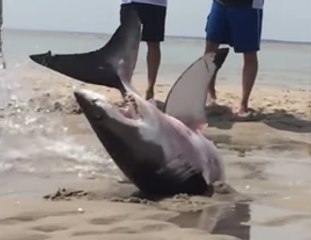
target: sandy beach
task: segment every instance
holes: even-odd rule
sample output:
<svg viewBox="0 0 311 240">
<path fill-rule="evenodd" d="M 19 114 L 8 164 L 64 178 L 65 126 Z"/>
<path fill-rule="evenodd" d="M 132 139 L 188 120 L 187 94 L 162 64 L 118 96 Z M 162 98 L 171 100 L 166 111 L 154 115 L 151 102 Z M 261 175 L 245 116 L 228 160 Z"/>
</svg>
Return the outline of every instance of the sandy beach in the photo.
<svg viewBox="0 0 311 240">
<path fill-rule="evenodd" d="M 113 122 L 108 127 L 119 127 L 118 133 L 127 134 L 127 141 L 122 140 L 105 126 L 106 136 L 96 135 L 76 101 L 74 91 L 78 89 L 89 89 L 106 96 L 112 104 L 132 104 L 121 99 L 121 94 L 115 89 L 83 83 L 36 64 L 34 56 L 90 53 L 82 56 L 83 62 L 73 61 L 70 71 L 82 70 L 79 74 L 87 78 L 94 74 L 81 73 L 90 64 L 95 64 L 94 73 L 106 73 L 117 66 L 117 74 L 127 79 L 129 68 L 136 54 L 139 21 L 129 5 L 123 9 L 118 1 L 26 1 L 0 0 L 0 196 L 0 240 L 311 240 L 311 14 L 311 1 L 265 1 L 263 21 L 257 27 L 261 40 L 258 56 L 258 72 L 249 103 L 251 116 L 241 120 L 236 115 L 242 92 L 241 75 L 250 75 L 251 71 L 243 73 L 243 59 L 254 65 L 252 57 L 237 53 L 232 48 L 218 72 L 216 84 L 217 104 L 211 106 L 206 102 L 206 124 L 199 125 L 203 135 L 214 143 L 223 161 L 225 178 L 210 185 L 212 196 L 183 194 L 156 196 L 142 192 L 130 180 L 150 182 L 138 186 L 160 192 L 157 184 L 170 190 L 177 185 L 178 177 L 169 178 L 170 172 L 160 164 L 164 156 L 170 162 L 163 161 L 170 168 L 182 165 L 182 174 L 192 174 L 193 170 L 179 160 L 194 161 L 194 169 L 203 168 L 203 178 L 197 175 L 181 188 L 191 189 L 194 181 L 204 190 L 204 180 L 217 178 L 218 166 L 207 170 L 201 162 L 207 151 L 214 151 L 213 145 L 198 152 L 183 137 L 193 136 L 189 131 L 179 132 L 168 128 L 170 124 L 155 124 L 162 131 L 139 129 L 144 136 L 144 141 L 135 141 L 138 132 L 132 127 L 124 128 Z M 212 6 L 213 1 L 168 1 L 167 12 L 163 1 L 140 1 L 138 14 L 143 25 L 143 40 L 161 31 L 161 19 L 165 15 L 165 38 L 161 43 L 161 63 L 155 87 L 155 101 L 159 110 L 163 110 L 166 99 L 174 83 L 206 50 L 206 26 L 210 24 L 209 9 L 226 11 L 228 19 L 245 6 L 236 2 L 236 7 L 228 3 L 228 9 Z M 156 62 L 156 43 L 141 41 L 131 84 L 144 97 L 147 85 L 147 59 Z M 119 145 L 109 148 L 109 152 L 117 158 L 128 160 L 129 177 L 125 176 L 100 142 L 99 137 L 109 147 L 109 137 Z M 254 1 L 248 5 L 260 21 L 264 0 Z M 160 153 L 157 144 L 144 145 L 155 136 L 160 139 L 165 154 Z M 194 99 L 196 92 L 186 89 L 182 93 L 185 100 Z M 151 172 L 153 168 L 164 175 L 160 184 Z M 148 162 L 143 168 L 136 168 L 135 159 Z M 205 145 L 200 136 L 191 138 L 200 147 Z M 233 32 L 224 35 L 235 42 L 239 38 Z M 149 161 L 148 154 L 154 154 L 160 165 Z M 136 110 L 140 123 L 148 118 Z M 151 19 L 157 20 L 153 29 L 147 29 Z M 208 157 L 207 162 L 216 165 L 219 160 Z M 71 65 L 72 58 L 64 57 L 65 64 Z M 171 148 L 173 152 L 184 150 L 181 154 L 167 154 Z M 194 73 L 188 83 L 192 84 L 197 80 Z M 175 142 L 165 140 L 172 136 L 179 139 Z M 182 100 L 179 104 L 186 109 L 190 108 Z M 131 176 L 138 174 L 135 170 L 143 172 L 138 178 Z M 98 81 L 105 80 L 98 76 L 91 76 Z M 81 93 L 80 100 L 82 106 L 85 96 Z M 134 151 L 125 151 L 127 146 L 133 147 Z M 106 75 L 115 80 L 115 73 Z M 227 30 L 235 25 L 231 20 Z M 95 118 L 102 120 L 103 116 L 96 114 Z M 153 10 L 146 5 L 156 4 Z M 215 58 L 216 65 L 223 60 Z M 224 28 L 228 24 L 219 22 Z M 43 62 L 49 64 L 45 56 Z"/>
<path fill-rule="evenodd" d="M 205 135 L 216 143 L 225 160 L 226 174 L 226 185 L 219 185 L 217 193 L 211 198 L 196 196 L 179 195 L 165 199 L 148 199 L 135 195 L 137 189 L 131 184 L 118 182 L 123 177 L 103 176 L 82 177 L 61 181 L 52 177 L 47 180 L 42 181 L 40 190 L 35 196 L 29 197 L 19 194 L 12 196 L 3 195 L 0 199 L 0 240 L 83 239 L 103 239 L 108 240 L 137 239 L 206 239 L 240 239 L 244 240 L 267 239 L 311 239 L 311 209 L 309 204 L 311 200 L 310 178 L 311 130 L 310 118 L 311 108 L 310 89 L 290 90 L 270 87 L 256 86 L 252 96 L 251 105 L 257 113 L 256 118 L 251 121 L 243 122 L 234 121 L 231 109 L 238 103 L 240 92 L 239 87 L 227 84 L 219 86 L 218 91 L 219 107 L 207 110 L 208 126 L 203 130 Z M 31 115 L 41 116 L 28 125 L 29 132 L 24 134 L 39 134 L 38 125 L 49 119 L 58 119 L 54 126 L 53 135 L 57 134 L 56 124 L 66 128 L 66 133 L 82 143 L 91 142 L 95 147 L 102 148 L 96 138 L 74 100 L 72 93 L 75 88 L 84 88 L 93 89 L 104 94 L 113 102 L 119 101 L 119 93 L 108 88 L 83 84 L 47 70 L 39 70 L 36 68 L 22 72 L 22 86 L 32 86 L 27 88 L 27 95 L 23 94 L 25 104 L 18 104 L 11 100 L 1 120 L 2 130 L 13 123 L 19 123 L 18 130 L 27 124 L 20 116 Z M 160 107 L 172 85 L 159 83 L 156 87 L 156 96 Z M 145 87 L 143 76 L 135 74 L 134 86 L 143 94 Z M 20 179 L 15 188 L 24 181 L 23 187 L 35 192 L 35 186 L 40 184 L 37 180 L 27 181 Z"/>
</svg>

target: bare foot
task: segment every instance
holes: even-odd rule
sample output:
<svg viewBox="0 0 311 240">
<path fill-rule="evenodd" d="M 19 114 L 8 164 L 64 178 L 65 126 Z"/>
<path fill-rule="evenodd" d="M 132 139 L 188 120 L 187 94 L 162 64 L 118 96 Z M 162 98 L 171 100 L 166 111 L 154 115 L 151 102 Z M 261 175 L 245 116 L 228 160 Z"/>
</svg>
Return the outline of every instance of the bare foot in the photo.
<svg viewBox="0 0 311 240">
<path fill-rule="evenodd" d="M 249 111 L 248 107 L 241 104 L 237 109 L 235 112 L 236 112 L 236 114 L 244 115 L 245 114 L 248 112 L 249 112 Z"/>
<path fill-rule="evenodd" d="M 207 98 L 207 106 L 216 106 L 217 104 L 216 102 L 217 98 L 215 89 L 209 89 L 209 90 Z"/>
<path fill-rule="evenodd" d="M 207 101 L 207 106 L 212 107 L 213 106 L 217 106 L 216 99 L 217 101 L 216 95 L 213 96 L 209 95 L 208 94 Z"/>
<path fill-rule="evenodd" d="M 146 92 L 146 100 L 148 100 L 154 98 L 154 93 L 153 89 L 148 89 Z"/>
</svg>

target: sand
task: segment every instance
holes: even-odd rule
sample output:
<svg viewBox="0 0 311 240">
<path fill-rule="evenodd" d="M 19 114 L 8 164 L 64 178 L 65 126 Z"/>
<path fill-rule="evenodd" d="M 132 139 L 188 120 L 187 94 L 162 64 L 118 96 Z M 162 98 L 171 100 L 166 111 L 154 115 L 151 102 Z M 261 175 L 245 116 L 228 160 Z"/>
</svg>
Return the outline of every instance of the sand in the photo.
<svg viewBox="0 0 311 240">
<path fill-rule="evenodd" d="M 203 240 L 238 239 L 233 236 L 243 239 L 311 239 L 311 208 L 308 206 L 311 200 L 309 178 L 292 188 L 288 183 L 291 169 L 295 170 L 295 165 L 279 165 L 275 167 L 263 168 L 264 163 L 273 161 L 262 158 L 260 162 L 255 156 L 265 156 L 266 151 L 275 156 L 282 154 L 285 163 L 287 158 L 310 159 L 311 149 L 311 106 L 310 89 L 292 90 L 261 86 L 255 87 L 250 104 L 257 113 L 256 118 L 246 122 L 238 122 L 233 119 L 232 109 L 238 103 L 240 95 L 239 87 L 226 84 L 218 87 L 219 108 L 208 109 L 208 127 L 203 129 L 204 134 L 215 142 L 226 159 L 227 181 L 230 185 L 210 198 L 199 196 L 180 195 L 160 200 L 147 200 L 142 197 L 132 197 L 137 190 L 133 185 L 126 183 L 119 183 L 113 178 L 82 179 L 58 186 L 65 189 L 57 194 L 57 189 L 46 188 L 46 198 L 40 197 L 31 198 L 22 196 L 0 197 L 0 240 L 80 239 L 97 240 L 147 239 L 161 240 L 184 239 Z M 68 128 L 67 134 L 89 136 L 94 134 L 89 127 L 73 98 L 72 91 L 77 88 L 95 89 L 104 94 L 113 102 L 119 101 L 119 93 L 111 89 L 79 83 L 55 73 L 33 69 L 22 73 L 23 86 L 32 86 L 27 88 L 28 96 L 23 95 L 26 105 L 15 104 L 13 100 L 0 120 L 1 124 L 10 119 L 17 118 L 18 113 L 30 111 L 43 113 L 53 117 L 61 117 Z M 156 87 L 156 100 L 163 103 L 171 85 L 159 84 Z M 136 75 L 134 84 L 142 94 L 146 86 L 142 76 Z M 297 172 L 306 178 L 310 174 Z M 291 232 L 296 234 L 294 238 L 289 236 Z M 250 217 L 251 211 L 255 216 Z M 278 234 L 274 235 L 273 228 Z"/>
<path fill-rule="evenodd" d="M 240 100 L 240 86 L 228 84 L 218 84 L 217 93 L 219 106 L 215 107 L 207 107 L 207 127 L 202 131 L 216 142 L 220 137 L 223 144 L 224 142 L 223 136 L 226 135 L 230 140 L 230 144 L 246 145 L 252 148 L 252 140 L 254 140 L 255 147 L 269 146 L 273 147 L 279 142 L 296 142 L 311 143 L 310 133 L 311 129 L 311 85 L 304 89 L 297 89 L 293 90 L 284 88 L 264 86 L 259 84 L 255 86 L 250 101 L 250 106 L 255 112 L 254 117 L 245 122 L 240 121 L 235 119 L 234 112 Z M 69 115 L 79 113 L 79 109 L 76 103 L 72 93 L 74 89 L 83 88 L 91 89 L 106 95 L 113 103 L 120 101 L 120 95 L 116 90 L 72 81 L 70 78 L 64 77 L 59 74 L 40 70 L 42 71 L 26 71 L 23 75 L 23 79 L 27 85 L 29 80 L 32 86 L 29 94 L 31 97 L 28 102 L 28 106 L 30 106 L 37 111 L 44 112 L 60 112 Z M 171 84 L 157 84 L 155 88 L 156 90 L 156 98 L 159 107 L 163 106 L 167 94 L 171 87 Z M 133 84 L 140 93 L 144 94 L 146 87 L 144 76 L 138 74 L 134 76 Z M 44 87 L 42 81 L 49 81 Z M 308 150 L 309 146 L 302 147 Z M 252 138 L 255 134 L 257 138 Z"/>
<path fill-rule="evenodd" d="M 0 227 L 0 235 L 2 240 L 25 239 L 33 240 L 38 239 L 113 239 L 117 240 L 126 239 L 195 239 L 228 240 L 237 238 L 220 234 L 210 234 L 205 230 L 190 228 L 181 228 L 176 224 L 172 222 L 181 212 L 195 211 L 210 206 L 216 206 L 240 200 L 247 201 L 245 197 L 229 189 L 224 198 L 217 194 L 212 199 L 199 196 L 190 197 L 182 194 L 169 198 L 158 200 L 151 200 L 133 196 L 138 190 L 131 184 L 118 183 L 109 179 L 99 179 L 90 181 L 81 180 L 71 185 L 70 187 L 45 196 L 41 199 L 1 198 L 0 203 L 1 208 Z M 212 231 L 218 220 L 216 212 L 210 215 L 208 222 Z"/>
<path fill-rule="evenodd" d="M 115 203 L 104 201 L 85 201 L 53 202 L 53 203 L 38 201 L 40 202 L 32 201 L 31 202 L 15 203 L 1 202 L 1 207 L 7 211 L 1 211 L 1 218 L 0 222 L 1 234 L 1 239 L 5 240 L 22 239 L 27 239 L 31 240 L 40 239 L 111 239 L 119 240 L 124 239 L 153 239 L 157 240 L 164 239 L 214 239 L 216 240 L 235 239 L 230 237 L 211 235 L 202 230 L 188 229 L 182 229 L 172 223 L 166 222 L 166 220 L 176 216 L 175 212 L 159 210 L 152 207 L 133 204 Z"/>
</svg>

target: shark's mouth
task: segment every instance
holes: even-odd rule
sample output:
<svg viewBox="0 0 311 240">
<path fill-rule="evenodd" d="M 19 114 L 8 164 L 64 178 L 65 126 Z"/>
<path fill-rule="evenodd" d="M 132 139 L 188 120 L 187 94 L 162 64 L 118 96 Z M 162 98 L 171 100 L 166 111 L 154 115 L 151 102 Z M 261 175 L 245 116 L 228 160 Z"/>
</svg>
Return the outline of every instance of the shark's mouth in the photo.
<svg viewBox="0 0 311 240">
<path fill-rule="evenodd" d="M 108 119 L 114 119 L 119 122 L 129 125 L 133 125 L 137 126 L 142 124 L 146 120 L 148 119 L 148 110 L 147 112 L 144 106 L 144 103 L 133 94 L 128 91 L 123 97 L 122 102 L 117 103 L 113 103 L 107 100 L 105 96 L 95 92 L 88 90 L 78 90 L 74 92 L 77 101 L 85 115 L 89 118 L 95 119 L 99 121 L 106 119 L 108 116 Z"/>
<path fill-rule="evenodd" d="M 153 129 L 157 126 L 157 122 L 158 116 L 156 106 L 140 97 L 138 94 L 127 91 L 123 97 L 118 103 L 114 101 L 112 102 L 107 99 L 105 95 L 97 93 L 93 91 L 84 89 L 81 89 L 74 92 L 75 97 L 80 107 L 84 114 L 93 124 L 97 124 L 102 126 L 105 125 L 108 127 L 116 127 L 116 124 L 120 126 L 127 126 L 133 128 L 138 128 L 143 130 L 148 129 Z"/>
<path fill-rule="evenodd" d="M 135 97 L 133 93 L 127 92 L 126 92 L 122 99 L 122 100 L 119 101 L 111 104 L 111 110 L 115 112 L 115 110 L 119 114 L 124 118 L 131 121 L 133 124 L 133 121 L 137 124 L 145 122 L 144 121 L 144 116 L 143 112 L 145 112 L 143 109 L 142 103 Z"/>
<path fill-rule="evenodd" d="M 122 102 L 116 105 L 116 106 L 121 114 L 126 118 L 134 120 L 143 120 L 143 117 L 139 110 L 139 106 L 136 99 L 135 98 L 132 94 L 128 93 L 125 95 Z"/>
</svg>

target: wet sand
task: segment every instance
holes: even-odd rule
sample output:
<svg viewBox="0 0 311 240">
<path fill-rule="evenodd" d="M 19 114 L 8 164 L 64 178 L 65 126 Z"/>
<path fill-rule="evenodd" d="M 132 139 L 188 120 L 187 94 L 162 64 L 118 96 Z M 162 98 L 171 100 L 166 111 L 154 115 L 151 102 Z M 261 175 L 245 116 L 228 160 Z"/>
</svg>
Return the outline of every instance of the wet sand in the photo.
<svg viewBox="0 0 311 240">
<path fill-rule="evenodd" d="M 252 96 L 251 106 L 257 113 L 256 118 L 247 122 L 234 122 L 231 109 L 238 103 L 240 92 L 238 87 L 226 84 L 218 87 L 219 108 L 208 109 L 208 126 L 203 130 L 207 137 L 216 143 L 225 161 L 227 187 L 219 186 L 219 191 L 211 198 L 196 196 L 179 195 L 164 199 L 147 199 L 135 195 L 137 189 L 131 184 L 117 182 L 123 177 L 108 175 L 80 177 L 53 175 L 46 178 L 23 176 L 19 175 L 15 183 L 9 187 L 13 191 L 22 188 L 27 192 L 37 192 L 30 197 L 20 194 L 2 195 L 0 199 L 0 240 L 27 239 L 31 240 L 50 239 L 163 239 L 231 239 L 254 240 L 265 239 L 282 240 L 291 239 L 304 240 L 311 239 L 311 190 L 310 163 L 311 147 L 311 106 L 310 89 L 292 90 L 257 85 Z M 73 89 L 82 87 L 96 90 L 107 95 L 112 102 L 118 101 L 120 95 L 115 91 L 107 88 L 82 84 L 48 71 L 39 70 L 34 69 L 22 73 L 23 87 L 20 92 L 25 104 L 11 102 L 0 121 L 1 130 L 6 130 L 9 123 L 11 133 L 15 137 L 9 138 L 10 134 L 5 133 L 7 146 L 18 141 L 16 137 L 33 140 L 35 135 L 42 134 L 51 138 L 58 134 L 68 135 L 88 148 L 102 148 L 76 104 L 72 94 Z M 171 87 L 167 84 L 157 84 L 156 89 L 156 96 L 160 106 Z M 144 79 L 139 74 L 135 76 L 134 84 L 140 92 L 144 92 L 145 86 Z M 36 116 L 36 119 L 25 122 L 25 116 Z M 27 131 L 21 134 L 20 130 L 27 125 Z M 58 187 L 66 189 L 57 192 Z M 52 162 L 54 156 L 48 156 Z M 12 183 L 8 179 L 6 184 Z"/>
</svg>

